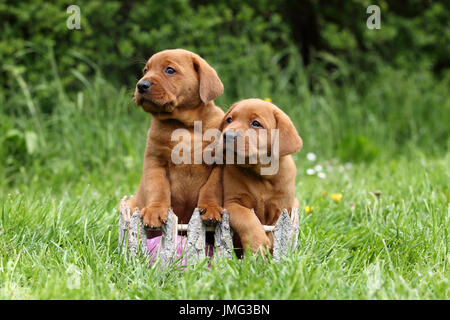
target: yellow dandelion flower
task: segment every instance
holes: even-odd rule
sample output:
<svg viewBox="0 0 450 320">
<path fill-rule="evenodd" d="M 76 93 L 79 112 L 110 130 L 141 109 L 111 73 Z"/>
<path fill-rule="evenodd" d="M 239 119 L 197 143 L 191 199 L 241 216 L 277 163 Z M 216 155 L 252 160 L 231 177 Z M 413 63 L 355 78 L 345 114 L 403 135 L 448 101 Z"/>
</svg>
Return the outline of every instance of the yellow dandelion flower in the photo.
<svg viewBox="0 0 450 320">
<path fill-rule="evenodd" d="M 306 206 L 305 208 L 305 212 L 308 213 L 312 213 L 314 211 L 314 207 L 312 206 Z"/>
<path fill-rule="evenodd" d="M 272 99 L 267 97 L 263 100 L 271 103 L 272 101 Z"/>
<path fill-rule="evenodd" d="M 341 202 L 343 197 L 342 193 L 334 193 L 330 195 L 331 199 L 332 199 L 337 202 Z"/>
</svg>

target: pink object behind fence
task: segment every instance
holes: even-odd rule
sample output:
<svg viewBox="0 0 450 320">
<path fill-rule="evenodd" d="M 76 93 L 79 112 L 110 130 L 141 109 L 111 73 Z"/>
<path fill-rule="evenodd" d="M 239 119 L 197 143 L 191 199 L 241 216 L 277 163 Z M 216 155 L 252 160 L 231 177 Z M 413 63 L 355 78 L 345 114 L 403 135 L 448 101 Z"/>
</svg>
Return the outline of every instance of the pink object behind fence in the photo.
<svg viewBox="0 0 450 320">
<path fill-rule="evenodd" d="M 156 259 L 161 243 L 161 236 L 157 236 L 152 238 L 147 239 L 147 250 L 151 258 L 150 262 L 153 263 Z M 187 237 L 178 235 L 177 238 L 177 245 L 176 256 L 178 259 L 182 257 L 181 265 L 185 266 L 187 262 L 185 253 L 186 249 Z M 205 256 L 212 258 L 214 254 L 214 247 L 211 243 L 206 243 L 205 250 Z"/>
</svg>

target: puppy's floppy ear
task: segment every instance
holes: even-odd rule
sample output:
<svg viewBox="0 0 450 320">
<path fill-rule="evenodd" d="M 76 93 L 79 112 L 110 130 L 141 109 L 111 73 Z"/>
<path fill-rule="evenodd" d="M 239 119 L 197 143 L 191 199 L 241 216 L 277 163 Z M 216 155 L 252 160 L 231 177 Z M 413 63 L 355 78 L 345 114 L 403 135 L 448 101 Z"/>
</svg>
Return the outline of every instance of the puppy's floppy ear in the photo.
<svg viewBox="0 0 450 320">
<path fill-rule="evenodd" d="M 274 114 L 279 132 L 279 156 L 285 156 L 297 152 L 302 148 L 303 144 L 302 140 L 290 118 L 279 108 L 274 108 Z"/>
<path fill-rule="evenodd" d="M 203 103 L 207 103 L 221 95 L 223 93 L 224 89 L 223 85 L 215 70 L 202 58 L 194 53 L 193 58 L 194 69 L 198 72 L 199 78 L 199 91 L 200 97 Z"/>
</svg>

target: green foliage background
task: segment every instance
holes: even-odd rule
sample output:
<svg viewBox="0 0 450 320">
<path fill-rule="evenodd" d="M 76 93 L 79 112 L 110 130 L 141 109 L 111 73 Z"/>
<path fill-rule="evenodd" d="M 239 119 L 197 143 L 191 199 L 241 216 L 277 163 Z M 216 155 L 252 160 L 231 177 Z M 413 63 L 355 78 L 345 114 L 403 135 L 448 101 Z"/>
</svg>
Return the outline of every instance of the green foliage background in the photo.
<svg viewBox="0 0 450 320">
<path fill-rule="evenodd" d="M 69 15 L 66 11 L 71 1 L 33 1 L 7 1 L 0 4 L 1 37 L 0 102 L 9 125 L 3 126 L 3 138 L 28 141 L 33 138 L 13 122 L 23 109 L 46 118 L 52 115 L 62 99 L 72 100 L 85 90 L 90 79 L 97 76 L 115 88 L 124 87 L 130 95 L 144 62 L 154 53 L 163 49 L 180 47 L 195 51 L 206 58 L 217 70 L 225 85 L 226 93 L 216 102 L 225 108 L 238 98 L 282 96 L 275 103 L 293 114 L 297 125 L 310 134 L 308 122 L 316 122 L 315 116 L 334 113 L 340 117 L 341 126 L 327 120 L 335 136 L 334 140 L 324 144 L 333 155 L 336 150 L 345 158 L 358 158 L 353 149 L 368 146 L 367 153 L 373 155 L 389 140 L 399 149 L 409 142 L 421 145 L 426 151 L 437 152 L 447 147 L 448 94 L 450 55 L 449 2 L 410 1 L 401 4 L 395 1 L 380 1 L 382 30 L 371 30 L 366 27 L 368 1 L 277 1 L 259 0 L 246 3 L 239 1 L 216 2 L 195 0 L 139 1 L 78 1 L 81 11 L 81 30 L 68 30 L 65 23 Z M 348 156 L 346 150 L 339 150 L 340 144 L 351 145 Z M 362 132 L 367 126 L 377 126 L 372 133 Z M 323 97 L 329 97 L 327 108 L 321 105 Z M 393 104 L 382 103 L 387 95 Z M 309 103 L 311 96 L 319 98 L 313 104 Z M 35 120 L 35 134 L 40 130 Z"/>
</svg>

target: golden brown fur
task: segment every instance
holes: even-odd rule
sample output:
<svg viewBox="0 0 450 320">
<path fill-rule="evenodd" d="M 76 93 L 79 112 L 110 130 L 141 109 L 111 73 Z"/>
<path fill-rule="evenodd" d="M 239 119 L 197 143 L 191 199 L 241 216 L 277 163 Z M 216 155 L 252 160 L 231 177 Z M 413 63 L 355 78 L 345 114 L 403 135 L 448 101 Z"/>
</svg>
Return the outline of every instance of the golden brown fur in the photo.
<svg viewBox="0 0 450 320">
<path fill-rule="evenodd" d="M 142 177 L 136 194 L 131 197 L 128 204 L 132 208 L 140 208 L 144 226 L 154 228 L 159 227 L 167 220 L 169 207 L 179 218 L 179 223 L 188 223 L 194 209 L 197 205 L 205 211 L 204 219 L 220 218 L 221 199 L 210 200 L 211 195 L 206 191 L 209 187 L 206 183 L 213 169 L 212 165 L 200 164 L 181 164 L 175 165 L 171 160 L 172 149 L 179 141 L 171 141 L 171 134 L 176 129 L 185 129 L 189 131 L 193 140 L 194 134 L 194 121 L 202 121 L 202 129 L 219 128 L 223 115 L 223 111 L 215 105 L 212 100 L 223 93 L 223 85 L 214 69 L 208 65 L 206 61 L 196 54 L 180 49 L 162 51 L 153 55 L 146 64 L 143 77 L 137 82 L 147 81 L 152 84 L 148 91 L 143 93 L 136 88 L 135 95 L 135 102 L 147 112 L 152 113 L 152 117 L 145 151 Z M 167 67 L 173 68 L 177 73 L 168 74 Z M 221 179 L 213 179 L 212 183 L 213 187 Z M 209 143 L 203 142 L 203 148 Z"/>
<path fill-rule="evenodd" d="M 249 245 L 254 252 L 263 247 L 272 247 L 272 235 L 266 235 L 262 225 L 274 225 L 283 209 L 298 206 L 298 201 L 295 196 L 295 188 L 296 166 L 290 154 L 294 153 L 300 150 L 302 146 L 302 141 L 289 117 L 280 109 L 271 103 L 257 99 L 249 99 L 240 101 L 232 106 L 226 114 L 222 123 L 222 135 L 226 134 L 228 130 L 244 133 L 248 130 L 259 130 L 259 127 L 255 129 L 251 125 L 255 119 L 261 124 L 264 129 L 279 129 L 279 170 L 273 175 L 262 175 L 260 170 L 263 165 L 259 162 L 255 164 L 225 164 L 223 174 L 223 185 L 224 207 L 230 213 L 230 225 L 238 235 L 245 250 Z M 254 148 L 246 143 L 245 152 L 253 152 Z M 231 118 L 231 124 L 226 120 Z"/>
</svg>

